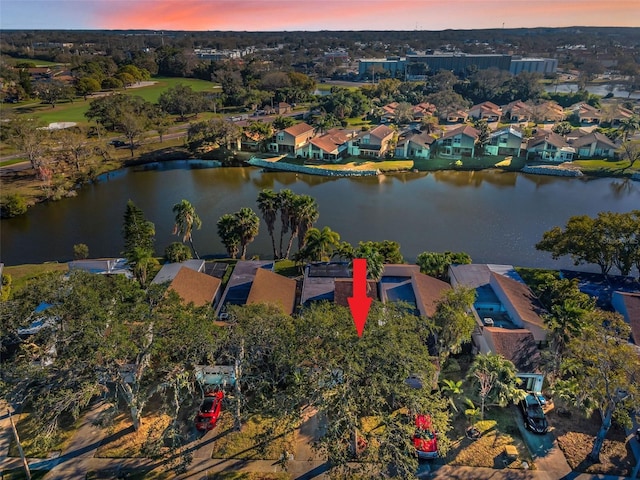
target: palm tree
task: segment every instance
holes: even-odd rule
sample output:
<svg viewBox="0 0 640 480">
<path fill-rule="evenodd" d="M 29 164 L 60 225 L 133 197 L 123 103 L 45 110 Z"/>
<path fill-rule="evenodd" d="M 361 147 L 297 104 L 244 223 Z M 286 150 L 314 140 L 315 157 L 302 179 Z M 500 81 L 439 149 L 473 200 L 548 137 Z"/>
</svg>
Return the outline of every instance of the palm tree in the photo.
<svg viewBox="0 0 640 480">
<path fill-rule="evenodd" d="M 134 276 L 139 282 L 142 287 L 146 287 L 151 271 L 159 265 L 159 261 L 153 256 L 152 250 L 142 247 L 134 247 L 130 254 L 129 262 Z"/>
<path fill-rule="evenodd" d="M 175 215 L 175 223 L 173 231 L 173 234 L 182 235 L 182 242 L 189 241 L 192 250 L 196 259 L 199 259 L 199 256 L 195 249 L 192 239 L 192 229 L 201 229 L 202 223 L 193 206 L 189 201 L 183 199 L 180 203 L 174 205 L 172 210 Z"/>
<path fill-rule="evenodd" d="M 281 228 L 279 246 L 279 253 L 278 258 L 285 258 L 283 255 L 283 242 L 284 236 L 289 230 L 289 226 L 291 222 L 291 216 L 293 199 L 295 198 L 295 194 L 289 189 L 284 189 L 278 193 L 278 202 L 281 215 Z"/>
<path fill-rule="evenodd" d="M 461 395 L 463 392 L 462 388 L 463 380 L 454 381 L 456 380 L 443 379 L 440 388 L 442 394 L 446 396 L 451 407 L 457 412 L 458 410 L 454 400 L 454 395 Z"/>
<path fill-rule="evenodd" d="M 361 243 L 354 253 L 354 258 L 365 258 L 367 261 L 367 274 L 368 278 L 378 282 L 381 278 L 384 271 L 384 256 L 369 243 Z"/>
<path fill-rule="evenodd" d="M 510 402 L 522 399 L 527 394 L 517 386 L 522 382 L 517 376 L 517 372 L 513 363 L 500 355 L 489 353 L 477 355 L 469 370 L 467 377 L 472 383 L 476 389 L 481 403 L 480 407 L 481 419 L 484 419 L 485 406 L 488 404 L 495 404 L 502 407 L 506 406 Z"/>
<path fill-rule="evenodd" d="M 298 195 L 294 201 L 294 216 L 297 223 L 298 239 L 298 249 L 300 250 L 304 248 L 305 244 L 306 234 L 307 232 L 319 218 L 319 213 L 317 204 L 314 198 L 308 195 Z"/>
<path fill-rule="evenodd" d="M 237 258 L 240 245 L 240 238 L 236 226 L 237 223 L 235 215 L 229 214 L 224 214 L 218 219 L 217 226 L 218 234 L 221 239 L 221 241 L 225 247 L 229 256 L 234 259 Z"/>
<path fill-rule="evenodd" d="M 252 242 L 258 234 L 260 221 L 256 213 L 251 208 L 245 207 L 234 214 L 235 218 L 235 229 L 240 242 L 241 250 L 241 259 L 244 260 L 246 256 L 246 251 L 248 243 Z"/>
<path fill-rule="evenodd" d="M 619 129 L 622 133 L 623 142 L 627 140 L 628 137 L 633 135 L 637 130 L 640 130 L 640 116 L 634 114 L 633 116 L 623 119 L 620 123 Z"/>
<path fill-rule="evenodd" d="M 278 253 L 276 248 L 274 232 L 275 222 L 277 218 L 277 214 L 280 209 L 280 196 L 270 189 L 264 189 L 258 194 L 257 203 L 259 209 L 267 226 L 272 243 L 274 259 L 278 259 Z"/>
<path fill-rule="evenodd" d="M 321 230 L 315 228 L 311 228 L 307 231 L 305 240 L 306 248 L 305 248 L 308 252 L 308 258 L 314 261 L 322 261 L 327 257 L 326 253 L 331 248 L 335 249 L 339 246 L 340 236 L 337 232 L 332 231 L 327 225 Z"/>
</svg>

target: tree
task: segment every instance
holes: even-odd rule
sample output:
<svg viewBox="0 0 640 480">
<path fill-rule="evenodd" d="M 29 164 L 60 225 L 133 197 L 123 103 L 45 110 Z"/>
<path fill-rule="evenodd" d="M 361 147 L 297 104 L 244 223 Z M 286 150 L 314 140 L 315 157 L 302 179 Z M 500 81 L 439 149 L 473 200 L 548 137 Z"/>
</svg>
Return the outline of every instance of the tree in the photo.
<svg viewBox="0 0 640 480">
<path fill-rule="evenodd" d="M 377 282 L 381 279 L 384 271 L 384 257 L 372 244 L 360 242 L 359 246 L 354 252 L 354 258 L 363 258 L 367 260 L 367 277 Z"/>
<path fill-rule="evenodd" d="M 92 77 L 87 76 L 77 79 L 75 84 L 76 92 L 79 96 L 83 96 L 86 101 L 88 96 L 100 90 L 100 82 L 96 79 Z"/>
<path fill-rule="evenodd" d="M 471 310 L 476 296 L 475 289 L 462 287 L 447 291 L 437 302 L 435 314 L 431 317 L 434 323 L 440 360 L 442 366 L 449 355 L 459 353 L 463 345 L 471 341 L 471 336 L 476 326 L 476 322 Z"/>
<path fill-rule="evenodd" d="M 77 260 L 85 259 L 89 257 L 89 247 L 85 244 L 81 243 L 79 244 L 75 244 L 73 247 L 73 257 L 76 261 Z"/>
<path fill-rule="evenodd" d="M 296 120 L 291 117 L 285 116 L 281 116 L 279 115 L 274 118 L 272 125 L 275 130 L 283 130 L 287 128 L 296 124 Z"/>
<path fill-rule="evenodd" d="M 48 103 L 54 108 L 56 103 L 63 99 L 73 98 L 72 89 L 59 80 L 50 80 L 52 81 L 40 82 L 36 85 L 35 90 L 38 96 L 44 103 Z"/>
<path fill-rule="evenodd" d="M 420 268 L 420 272 L 440 279 L 445 281 L 449 281 L 449 267 L 453 264 L 470 264 L 472 261 L 471 257 L 467 254 L 463 252 L 451 252 L 447 251 L 442 253 L 434 252 L 423 252 L 418 255 L 416 263 Z"/>
<path fill-rule="evenodd" d="M 24 214 L 27 210 L 27 203 L 25 199 L 20 194 L 16 193 L 4 195 L 0 200 L 0 218 L 10 218 Z"/>
<path fill-rule="evenodd" d="M 640 130 L 640 115 L 632 115 L 631 117 L 624 119 L 620 122 L 619 129 L 622 133 L 622 137 L 623 143 L 627 141 L 637 130 Z"/>
<path fill-rule="evenodd" d="M 339 245 L 340 237 L 339 233 L 332 231 L 327 225 L 321 229 L 311 228 L 307 231 L 305 241 L 305 248 L 301 251 L 306 259 L 312 261 L 324 261 L 330 257 L 329 253 Z"/>
<path fill-rule="evenodd" d="M 602 446 L 614 417 L 623 425 L 630 425 L 629 411 L 640 408 L 640 360 L 629 341 L 630 328 L 618 314 L 595 310 L 590 312 L 580 335 L 572 339 L 567 346 L 567 354 L 562 364 L 562 380 L 557 381 L 556 390 L 571 400 L 589 416 L 595 409 L 600 411 L 602 422 L 589 456 L 591 461 L 598 462 Z"/>
<path fill-rule="evenodd" d="M 625 169 L 625 170 L 633 167 L 636 162 L 640 159 L 640 141 L 630 141 L 628 140 L 623 142 L 616 152 L 620 155 L 620 157 L 628 161 L 629 165 Z"/>
<path fill-rule="evenodd" d="M 47 145 L 50 135 L 50 131 L 43 128 L 44 124 L 38 120 L 31 119 L 24 117 L 17 117 L 10 122 L 9 131 L 9 142 L 20 152 L 24 153 L 27 157 L 33 169 L 39 172 L 42 162 L 42 158 L 44 153 L 48 147 Z"/>
<path fill-rule="evenodd" d="M 257 201 L 258 207 L 266 224 L 272 243 L 274 259 L 278 259 L 278 253 L 276 247 L 274 230 L 278 212 L 280 209 L 280 196 L 271 189 L 263 189 L 258 195 Z"/>
<path fill-rule="evenodd" d="M 573 129 L 573 127 L 570 122 L 566 121 L 564 121 L 555 125 L 552 129 L 553 132 L 558 134 L 562 136 L 564 136 L 570 133 Z"/>
<path fill-rule="evenodd" d="M 194 92 L 190 86 L 186 86 L 181 84 L 178 84 L 173 87 L 171 87 L 161 94 L 158 100 L 160 106 L 166 113 L 179 115 L 180 121 L 185 121 L 187 115 L 193 115 L 197 116 L 204 108 L 204 98 L 201 93 Z"/>
<path fill-rule="evenodd" d="M 244 207 L 234 214 L 235 220 L 235 227 L 240 242 L 241 252 L 241 258 L 243 261 L 246 257 L 246 253 L 247 245 L 253 241 L 258 234 L 259 230 L 259 218 L 251 208 Z"/>
<path fill-rule="evenodd" d="M 153 256 L 154 252 L 155 234 L 155 228 L 154 224 L 146 219 L 142 210 L 134 204 L 133 200 L 129 200 L 126 206 L 123 221 L 123 227 L 122 231 L 124 239 L 124 249 L 122 253 L 130 263 L 134 263 L 134 258 L 139 258 L 143 250 L 149 252 L 149 256 Z"/>
<path fill-rule="evenodd" d="M 485 407 L 491 405 L 506 406 L 509 402 L 513 402 L 524 398 L 525 392 L 517 387 L 521 381 L 517 376 L 517 372 L 514 364 L 500 355 L 489 353 L 477 355 L 469 370 L 467 377 L 470 381 L 480 400 L 481 419 L 484 419 Z"/>
<path fill-rule="evenodd" d="M 234 215 L 230 214 L 224 214 L 219 219 L 217 223 L 217 228 L 218 234 L 221 239 L 221 241 L 225 247 L 229 256 L 234 259 L 237 257 L 240 247 L 240 239 L 236 225 L 236 219 Z"/>
<path fill-rule="evenodd" d="M 200 258 L 194 246 L 192 239 L 192 233 L 193 229 L 200 229 L 202 225 L 201 220 L 192 204 L 184 199 L 179 203 L 174 205 L 172 210 L 175 215 L 175 222 L 173 232 L 173 234 L 180 235 L 182 236 L 182 242 L 189 242 L 196 260 Z"/>
<path fill-rule="evenodd" d="M 490 138 L 491 131 L 486 120 L 479 120 L 473 125 L 478 131 L 478 136 L 475 143 L 475 147 L 480 153 L 484 155 L 486 145 L 488 145 Z"/>
<path fill-rule="evenodd" d="M 295 194 L 289 189 L 283 189 L 278 194 L 278 202 L 280 210 L 281 227 L 279 243 L 279 254 L 278 258 L 285 258 L 284 255 L 283 245 L 284 237 L 288 232 L 291 221 L 293 198 L 294 200 Z"/>
<path fill-rule="evenodd" d="M 190 248 L 182 243 L 178 242 L 174 242 L 165 248 L 165 258 L 168 262 L 172 263 L 183 262 L 192 258 L 192 254 Z"/>
<path fill-rule="evenodd" d="M 128 262 L 132 270 L 134 276 L 140 283 L 141 287 L 146 287 L 151 277 L 151 275 L 159 265 L 159 261 L 154 257 L 151 250 L 141 247 L 135 247 L 129 255 Z"/>
</svg>

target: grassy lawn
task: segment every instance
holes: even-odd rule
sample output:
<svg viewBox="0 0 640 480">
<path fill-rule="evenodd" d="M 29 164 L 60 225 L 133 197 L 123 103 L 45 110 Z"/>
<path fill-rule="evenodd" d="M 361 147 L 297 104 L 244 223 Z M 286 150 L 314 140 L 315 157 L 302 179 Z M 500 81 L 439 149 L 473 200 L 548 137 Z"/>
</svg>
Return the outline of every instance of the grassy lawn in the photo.
<svg viewBox="0 0 640 480">
<path fill-rule="evenodd" d="M 124 93 L 139 96 L 152 103 L 157 103 L 161 94 L 169 88 L 180 84 L 191 87 L 193 91 L 202 91 L 217 92 L 221 91 L 219 85 L 213 83 L 205 80 L 189 78 L 167 77 L 154 77 L 150 80 L 158 83 L 151 86 L 125 90 Z"/>
<path fill-rule="evenodd" d="M 26 158 L 16 158 L 18 159 L 13 159 L 4 161 L 0 161 L 0 167 L 2 167 L 14 165 L 20 163 L 22 163 L 26 161 Z"/>
<path fill-rule="evenodd" d="M 600 456 L 600 463 L 594 464 L 586 459 L 591 450 L 596 435 L 601 423 L 597 412 L 587 419 L 582 413 L 570 407 L 567 414 L 559 415 L 557 409 L 552 409 L 546 413 L 547 418 L 553 429 L 559 445 L 572 469 L 576 471 L 592 474 L 605 474 L 622 476 L 629 475 L 635 465 L 635 460 L 630 448 L 626 443 L 626 436 L 622 427 L 614 425 L 607 434 Z"/>
<path fill-rule="evenodd" d="M 383 172 L 406 171 L 413 168 L 413 160 L 394 160 L 372 161 L 359 159 L 354 161 L 348 161 L 335 164 L 327 164 L 319 165 L 316 167 L 330 170 L 375 170 L 377 169 Z"/>
<path fill-rule="evenodd" d="M 466 437 L 465 432 L 468 425 L 466 418 L 461 412 L 454 418 L 453 423 L 454 429 L 449 433 L 452 440 L 452 446 L 446 457 L 446 463 L 453 465 L 462 465 L 476 467 L 519 469 L 523 468 L 522 462 L 526 461 L 531 469 L 533 464 L 530 454 L 519 432 L 513 412 L 510 408 L 493 408 L 485 413 L 485 420 L 477 422 L 476 426 L 481 432 L 481 436 L 475 441 Z M 505 447 L 509 445 L 515 446 L 518 452 L 518 458 L 512 461 L 506 458 Z"/>
<path fill-rule="evenodd" d="M 525 164 L 524 160 L 520 158 L 514 158 L 499 156 L 475 157 L 465 157 L 460 160 L 461 164 L 456 165 L 457 159 L 436 156 L 429 159 L 419 159 L 414 162 L 414 168 L 420 171 L 431 171 L 451 169 L 463 169 L 461 170 L 472 169 L 501 168 L 511 170 L 520 170 Z"/>
<path fill-rule="evenodd" d="M 278 460 L 285 451 L 295 454 L 294 433 L 285 431 L 283 426 L 275 419 L 262 417 L 255 414 L 243 423 L 241 431 L 234 431 L 233 426 L 233 416 L 228 412 L 223 412 L 216 427 L 216 432 L 226 432 L 214 441 L 212 458 L 255 459 Z"/>
<path fill-rule="evenodd" d="M 586 174 L 603 175 L 612 175 L 616 176 L 623 175 L 630 175 L 636 172 L 640 171 L 640 164 L 636 163 L 635 168 L 629 168 L 629 162 L 625 160 L 594 159 L 592 160 L 574 160 L 573 163 L 579 166 L 582 171 Z"/>
<path fill-rule="evenodd" d="M 302 274 L 299 266 L 293 260 L 283 259 L 275 262 L 275 273 L 292 278 L 300 276 Z"/>
<path fill-rule="evenodd" d="M 64 450 L 78 427 L 78 422 L 68 415 L 60 418 L 58 431 L 44 443 L 38 442 L 36 437 L 38 432 L 38 420 L 33 418 L 28 412 L 13 416 L 25 455 L 32 458 L 47 458 L 51 452 L 60 452 Z M 11 442 L 9 446 L 9 456 L 15 457 L 19 457 L 18 447 L 11 433 Z"/>
<path fill-rule="evenodd" d="M 41 264 L 26 264 L 15 266 L 4 266 L 4 273 L 12 276 L 12 291 L 17 291 L 23 288 L 30 281 L 40 276 L 49 272 L 68 272 L 68 267 L 66 263 L 45 263 Z"/>
<path fill-rule="evenodd" d="M 163 432 L 170 423 L 170 417 L 165 414 L 155 412 L 152 407 L 148 407 L 148 414 L 143 417 L 139 431 L 134 431 L 131 425 L 131 417 L 126 413 L 121 413 L 115 418 L 110 430 L 114 432 L 111 440 L 102 442 L 96 453 L 96 457 L 107 458 L 131 458 L 146 457 L 145 452 L 149 449 L 154 450 L 155 443 L 161 440 L 161 436 Z"/>
</svg>

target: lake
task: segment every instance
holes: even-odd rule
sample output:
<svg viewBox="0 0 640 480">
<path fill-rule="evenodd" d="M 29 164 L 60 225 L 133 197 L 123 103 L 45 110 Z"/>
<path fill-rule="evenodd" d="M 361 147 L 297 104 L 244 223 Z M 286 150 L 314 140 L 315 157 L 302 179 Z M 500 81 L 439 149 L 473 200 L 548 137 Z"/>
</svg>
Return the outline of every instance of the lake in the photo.
<svg viewBox="0 0 640 480">
<path fill-rule="evenodd" d="M 33 207 L 25 216 L 0 221 L 1 261 L 8 265 L 70 260 L 74 243 L 88 244 L 91 257 L 118 256 L 123 246 L 121 231 L 126 202 L 131 198 L 156 226 L 156 251 L 161 255 L 168 244 L 179 239 L 172 235 L 173 219 L 172 206 L 184 198 L 193 203 L 202 220 L 202 229 L 193 233 L 194 244 L 201 255 L 216 256 L 225 253 L 216 231 L 216 222 L 221 215 L 249 206 L 257 212 L 256 196 L 263 187 L 278 190 L 289 188 L 296 193 L 311 195 L 318 201 L 320 216 L 317 227 L 329 226 L 352 244 L 367 240 L 394 240 L 400 242 L 402 253 L 409 262 L 423 251 L 466 251 L 477 262 L 513 264 L 523 266 L 556 268 L 572 266 L 570 260 L 553 261 L 548 253 L 536 251 L 534 247 L 545 231 L 557 225 L 563 227 L 570 216 L 582 214 L 594 216 L 601 210 L 624 212 L 640 208 L 640 182 L 599 178 L 590 180 L 495 171 L 452 171 L 407 173 L 361 178 L 333 178 L 278 172 L 265 172 L 254 167 L 231 168 L 190 168 L 188 162 L 182 161 L 124 169 L 107 175 L 100 182 L 80 188 L 77 196 Z M 260 233 L 248 249 L 248 255 L 272 258 L 271 244 L 265 224 L 261 222 Z"/>
</svg>

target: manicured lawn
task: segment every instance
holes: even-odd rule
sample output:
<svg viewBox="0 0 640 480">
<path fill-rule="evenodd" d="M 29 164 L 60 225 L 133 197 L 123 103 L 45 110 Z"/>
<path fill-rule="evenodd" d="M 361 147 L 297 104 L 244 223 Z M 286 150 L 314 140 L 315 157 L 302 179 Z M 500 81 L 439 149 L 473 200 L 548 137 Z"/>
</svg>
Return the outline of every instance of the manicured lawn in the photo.
<svg viewBox="0 0 640 480">
<path fill-rule="evenodd" d="M 275 273 L 292 278 L 302 275 L 301 268 L 292 260 L 282 259 L 275 262 Z M 277 230 L 275 233 L 277 236 Z"/>
<path fill-rule="evenodd" d="M 10 166 L 15 164 L 22 163 L 27 159 L 24 158 L 16 158 L 18 159 L 14 159 L 3 161 L 0 162 L 0 166 Z"/>
<path fill-rule="evenodd" d="M 152 103 L 157 103 L 161 94 L 169 88 L 180 84 L 191 87 L 193 91 L 198 91 L 221 92 L 220 86 L 209 81 L 199 79 L 167 77 L 153 77 L 151 81 L 158 82 L 151 86 L 125 90 L 124 93 L 139 96 Z"/>
<path fill-rule="evenodd" d="M 66 263 L 45 263 L 41 264 L 27 264 L 15 266 L 4 266 L 4 273 L 12 276 L 12 291 L 15 292 L 23 288 L 31 280 L 49 272 L 64 272 L 68 271 L 68 267 Z"/>
<path fill-rule="evenodd" d="M 465 157 L 460 160 L 461 164 L 456 164 L 457 160 L 450 158 L 436 156 L 429 159 L 419 159 L 414 162 L 414 168 L 420 171 L 450 170 L 463 169 L 461 170 L 472 169 L 501 168 L 512 170 L 519 170 L 523 167 L 525 163 L 523 159 L 498 156 L 474 157 Z"/>
<path fill-rule="evenodd" d="M 634 168 L 629 168 L 629 161 L 624 160 L 593 159 L 595 160 L 576 160 L 572 162 L 577 165 L 578 165 L 585 174 L 608 175 L 631 175 L 632 173 L 640 171 L 640 162 L 636 162 Z"/>
</svg>

